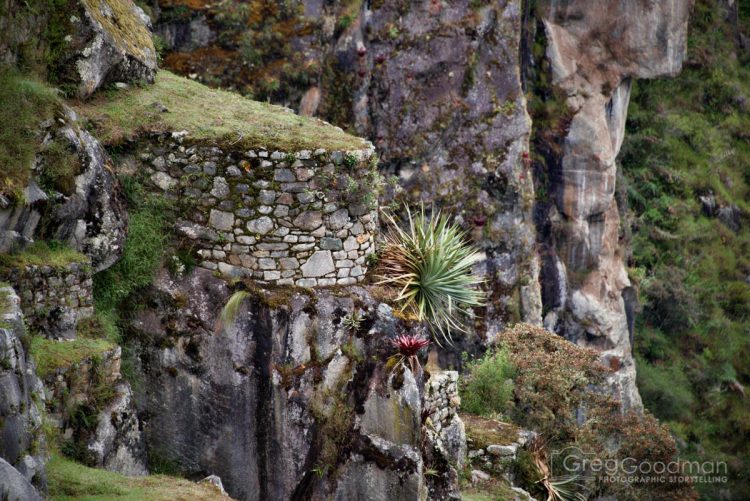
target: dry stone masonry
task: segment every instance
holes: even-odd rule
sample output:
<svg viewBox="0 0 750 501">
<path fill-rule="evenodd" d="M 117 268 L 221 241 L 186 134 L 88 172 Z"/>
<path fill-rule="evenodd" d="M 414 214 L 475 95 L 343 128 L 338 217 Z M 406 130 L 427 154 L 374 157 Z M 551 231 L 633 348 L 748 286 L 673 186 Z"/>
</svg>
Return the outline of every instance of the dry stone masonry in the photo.
<svg viewBox="0 0 750 501">
<path fill-rule="evenodd" d="M 155 188 L 178 200 L 182 218 L 176 227 L 179 233 L 195 242 L 200 258 L 199 266 L 233 277 L 247 277 L 271 284 L 308 287 L 356 284 L 364 279 L 367 268 L 367 256 L 374 251 L 374 238 L 377 231 L 377 175 L 374 149 L 371 145 L 356 151 L 303 150 L 291 153 L 261 149 L 237 151 L 232 147 L 185 145 L 185 133 L 176 132 L 150 140 L 141 150 L 140 158 Z"/>
<path fill-rule="evenodd" d="M 26 321 L 32 331 L 51 338 L 74 338 L 78 321 L 92 316 L 94 311 L 93 304 L 93 292 L 92 269 L 89 263 L 81 262 L 74 262 L 63 266 L 31 265 L 0 270 L 0 280 L 10 283 L 20 296 L 22 309 L 26 315 Z"/>
</svg>

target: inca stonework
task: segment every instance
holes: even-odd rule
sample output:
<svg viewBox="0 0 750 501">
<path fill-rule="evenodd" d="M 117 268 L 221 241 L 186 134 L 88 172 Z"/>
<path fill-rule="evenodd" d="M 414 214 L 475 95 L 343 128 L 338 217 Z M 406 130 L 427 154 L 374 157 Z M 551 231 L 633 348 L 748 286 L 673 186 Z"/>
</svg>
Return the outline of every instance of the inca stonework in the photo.
<svg viewBox="0 0 750 501">
<path fill-rule="evenodd" d="M 373 147 L 368 143 L 361 150 L 349 151 L 304 150 L 291 153 L 261 149 L 236 151 L 231 144 L 222 148 L 215 145 L 190 145 L 185 133 L 178 132 L 152 138 L 140 150 L 140 158 L 153 186 L 178 202 L 182 218 L 177 223 L 177 232 L 196 242 L 201 267 L 237 278 L 251 278 L 272 284 L 308 287 L 356 284 L 364 279 L 367 268 L 367 256 L 374 251 L 374 240 L 377 230 L 377 192 L 379 179 Z"/>
<path fill-rule="evenodd" d="M 74 262 L 63 266 L 43 266 L 33 265 L 11 268 L 0 271 L 0 280 L 10 283 L 20 296 L 22 309 L 26 314 L 26 321 L 33 332 L 37 332 L 51 338 L 74 338 L 78 321 L 92 316 L 94 312 L 92 269 L 90 263 L 82 262 Z"/>
</svg>

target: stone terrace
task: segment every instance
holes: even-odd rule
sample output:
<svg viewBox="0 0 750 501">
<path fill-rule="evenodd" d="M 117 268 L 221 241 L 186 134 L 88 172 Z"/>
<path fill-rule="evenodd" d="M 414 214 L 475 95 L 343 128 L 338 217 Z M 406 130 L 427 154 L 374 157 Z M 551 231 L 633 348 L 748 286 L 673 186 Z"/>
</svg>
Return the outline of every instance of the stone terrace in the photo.
<svg viewBox="0 0 750 501">
<path fill-rule="evenodd" d="M 371 146 L 353 151 L 304 150 L 293 153 L 255 149 L 236 151 L 232 146 L 190 145 L 183 131 L 153 136 L 139 147 L 141 162 L 155 189 L 163 191 L 178 201 L 181 217 L 176 226 L 180 234 L 196 242 L 201 266 L 237 278 L 247 277 L 272 284 L 308 287 L 356 284 L 365 278 L 367 255 L 374 251 L 374 239 L 377 229 L 377 174 L 374 150 Z"/>
</svg>

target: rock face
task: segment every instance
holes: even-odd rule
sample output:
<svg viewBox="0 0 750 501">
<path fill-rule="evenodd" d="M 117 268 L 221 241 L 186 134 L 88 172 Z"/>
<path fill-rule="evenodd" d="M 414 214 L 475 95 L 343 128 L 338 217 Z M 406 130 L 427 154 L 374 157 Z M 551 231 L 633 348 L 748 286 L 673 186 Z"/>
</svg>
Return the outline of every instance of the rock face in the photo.
<svg viewBox="0 0 750 501">
<path fill-rule="evenodd" d="M 147 475 L 145 447 L 139 421 L 134 407 L 129 383 L 123 381 L 120 372 L 122 348 L 117 346 L 70 365 L 59 368 L 43 377 L 47 395 L 47 415 L 50 423 L 58 429 L 62 438 L 62 448 L 89 466 L 103 468 L 132 476 Z"/>
<path fill-rule="evenodd" d="M 506 323 L 521 320 L 541 324 L 541 299 L 537 281 L 538 263 L 533 247 L 535 235 L 532 219 L 533 189 L 528 157 L 530 126 L 518 63 L 522 11 L 520 0 L 474 6 L 475 2 L 363 2 L 349 5 L 344 13 L 342 5 L 316 1 L 300 2 L 299 16 L 286 12 L 283 24 L 276 18 L 248 21 L 257 30 L 292 33 L 278 43 L 295 48 L 284 55 L 264 60 L 265 66 L 249 76 L 236 48 L 222 42 L 228 37 L 216 36 L 217 44 L 188 52 L 190 43 L 165 59 L 168 67 L 229 87 L 244 89 L 265 78 L 256 74 L 284 67 L 323 69 L 318 76 L 273 75 L 280 83 L 280 91 L 268 96 L 273 100 L 349 128 L 373 142 L 380 156 L 380 170 L 397 176 L 405 197 L 413 203 L 424 201 L 451 213 L 485 251 L 487 258 L 477 271 L 487 276 L 491 299 L 484 317 L 487 321 L 481 336 L 491 339 Z M 190 22 L 201 20 L 213 7 L 200 4 L 206 10 L 181 11 L 184 31 L 191 31 Z M 157 31 L 171 32 L 178 16 L 169 14 L 169 5 L 163 4 L 164 24 L 157 23 Z M 223 27 L 209 14 L 208 25 L 219 36 Z M 220 65 L 209 54 L 222 53 Z M 298 31 L 286 29 L 287 24 L 302 27 Z M 316 36 L 309 36 L 306 26 L 312 28 Z M 343 18 L 348 24 L 336 24 Z M 255 86 L 253 93 L 263 92 Z"/>
<path fill-rule="evenodd" d="M 240 500 L 333 498 L 424 499 L 426 492 L 422 454 L 421 382 L 408 371 L 386 371 L 383 361 L 392 354 L 386 338 L 406 330 L 385 305 L 378 305 L 363 288 L 353 287 L 335 294 L 324 289 L 309 293 L 251 291 L 234 318 L 217 321 L 218 314 L 230 294 L 226 283 L 205 270 L 198 269 L 177 281 L 163 270 L 130 328 L 141 365 L 139 371 L 148 375 L 142 392 L 136 398 L 146 435 L 151 465 L 167 464 L 187 475 L 218 475 L 230 495 Z M 357 327 L 343 320 L 356 312 L 362 318 Z"/>
<path fill-rule="evenodd" d="M 64 40 L 68 43 L 56 64 L 65 71 L 64 83 L 76 86 L 78 97 L 85 98 L 89 96 L 103 84 L 109 82 L 129 82 L 136 83 L 140 81 L 153 82 L 157 66 L 157 56 L 150 35 L 150 21 L 143 11 L 130 0 L 80 0 L 77 12 L 70 12 L 69 36 Z"/>
<path fill-rule="evenodd" d="M 45 397 L 43 389 L 35 373 L 33 364 L 23 346 L 22 339 L 26 335 L 20 305 L 20 300 L 11 287 L 0 287 L 0 459 L 0 499 L 40 499 L 34 488 L 46 491 L 45 457 L 46 448 L 39 405 L 43 405 Z M 10 494 L 7 498 L 2 494 Z"/>
<path fill-rule="evenodd" d="M 7 462 L 0 457 L 0 496 L 3 500 L 12 501 L 40 501 L 43 499 L 39 493 L 29 481 Z"/>
<path fill-rule="evenodd" d="M 119 259 L 126 237 L 127 213 L 120 189 L 114 174 L 110 158 L 100 143 L 90 134 L 80 127 L 73 112 L 68 110 L 68 122 L 56 132 L 56 140 L 68 145 L 71 151 L 74 151 L 81 163 L 80 173 L 74 177 L 74 187 L 71 193 L 66 194 L 51 207 L 49 218 L 45 223 L 42 236 L 68 243 L 73 248 L 90 257 L 94 273 L 106 269 Z"/>
<path fill-rule="evenodd" d="M 676 75 L 686 55 L 687 21 L 692 1 L 682 0 L 649 3 L 613 1 L 599 2 L 546 2 L 537 7 L 537 15 L 542 21 L 554 98 L 562 101 L 566 110 L 560 119 L 568 123 L 563 132 L 545 131 L 553 136 L 539 145 L 545 157 L 549 193 L 554 203 L 540 204 L 539 226 L 543 260 L 542 273 L 546 327 L 579 344 L 601 350 L 604 361 L 616 371 L 612 380 L 613 392 L 621 397 L 626 406 L 641 407 L 641 402 L 635 384 L 635 372 L 623 293 L 630 285 L 623 263 L 625 252 L 619 234 L 619 213 L 615 196 L 617 169 L 615 159 L 621 147 L 632 79 Z"/>
<path fill-rule="evenodd" d="M 75 0 L 66 3 L 65 7 L 58 3 L 50 2 L 31 2 L 16 0 L 4 0 L 4 10 L 0 20 L 0 60 L 11 63 L 20 63 L 36 67 L 44 63 L 49 76 L 71 93 L 86 99 L 104 84 L 115 82 L 153 82 L 157 67 L 157 55 L 150 34 L 150 18 L 131 0 Z"/>
</svg>

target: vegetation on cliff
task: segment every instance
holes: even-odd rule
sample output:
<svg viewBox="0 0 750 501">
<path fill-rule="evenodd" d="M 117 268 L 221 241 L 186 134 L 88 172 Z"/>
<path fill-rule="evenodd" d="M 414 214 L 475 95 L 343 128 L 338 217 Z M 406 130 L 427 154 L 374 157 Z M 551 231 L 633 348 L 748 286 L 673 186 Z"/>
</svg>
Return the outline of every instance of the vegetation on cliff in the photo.
<svg viewBox="0 0 750 501">
<path fill-rule="evenodd" d="M 669 424 L 682 446 L 683 456 L 706 461 L 726 461 L 733 480 L 731 498 L 749 498 L 748 467 L 750 463 L 750 404 L 743 387 L 750 382 L 750 229 L 747 217 L 750 207 L 750 50 L 741 43 L 750 33 L 750 8 L 740 2 L 738 16 L 721 1 L 699 0 L 691 17 L 688 58 L 683 72 L 675 79 L 634 83 L 621 163 L 627 186 L 628 211 L 624 231 L 632 231 L 631 278 L 639 288 L 642 312 L 637 318 L 635 348 L 638 359 L 638 382 L 645 406 Z M 705 487 L 713 496 L 717 486 Z"/>
<path fill-rule="evenodd" d="M 289 152 L 322 148 L 330 151 L 363 149 L 365 145 L 363 141 L 319 120 L 299 116 L 284 108 L 247 99 L 235 93 L 212 89 L 201 84 L 162 70 L 153 85 L 103 93 L 86 102 L 77 104 L 76 108 L 90 123 L 98 138 L 107 144 L 116 145 L 135 138 L 145 132 L 188 131 L 190 140 L 204 143 L 227 144 L 237 148 L 265 148 Z"/>
<path fill-rule="evenodd" d="M 619 461 L 618 468 L 612 475 L 624 475 L 627 458 L 633 458 L 636 464 L 668 463 L 677 461 L 677 447 L 667 428 L 660 424 L 650 413 L 624 412 L 619 402 L 615 401 L 603 390 L 609 369 L 601 364 L 596 351 L 579 347 L 559 336 L 532 325 L 519 324 L 498 334 L 497 350 L 470 365 L 461 394 L 466 410 L 476 410 L 487 416 L 504 418 L 517 426 L 538 432 L 546 454 L 574 447 L 597 459 Z M 695 499 L 695 493 L 690 485 L 673 482 L 646 484 L 608 481 L 601 471 L 584 468 L 577 472 L 580 482 L 577 491 L 592 498 L 611 495 L 621 499 Z M 524 488 L 533 494 L 546 495 L 539 482 L 543 475 L 525 450 L 517 460 L 516 473 Z M 562 455 L 550 456 L 550 467 L 553 480 L 572 474 Z M 488 438 L 480 438 L 478 446 Z"/>
</svg>

